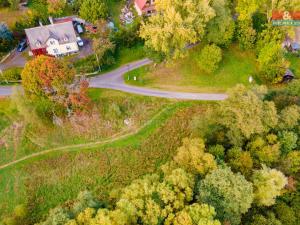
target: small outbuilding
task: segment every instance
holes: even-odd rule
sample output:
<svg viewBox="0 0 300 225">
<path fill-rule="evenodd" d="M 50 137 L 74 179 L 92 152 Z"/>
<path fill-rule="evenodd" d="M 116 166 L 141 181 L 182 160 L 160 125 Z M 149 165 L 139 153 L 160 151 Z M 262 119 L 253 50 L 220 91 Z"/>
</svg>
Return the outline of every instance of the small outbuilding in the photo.
<svg viewBox="0 0 300 225">
<path fill-rule="evenodd" d="M 289 69 L 287 69 L 283 77 L 282 82 L 288 82 L 294 79 L 295 77 L 295 76 L 291 70 Z"/>
</svg>

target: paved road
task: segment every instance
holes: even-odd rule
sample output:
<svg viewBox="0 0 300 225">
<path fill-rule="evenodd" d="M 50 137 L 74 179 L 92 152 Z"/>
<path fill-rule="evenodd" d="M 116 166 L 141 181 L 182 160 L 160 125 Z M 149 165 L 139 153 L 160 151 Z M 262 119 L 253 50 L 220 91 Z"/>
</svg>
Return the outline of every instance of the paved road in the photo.
<svg viewBox="0 0 300 225">
<path fill-rule="evenodd" d="M 90 87 L 99 88 L 104 88 L 118 90 L 126 92 L 131 93 L 148 96 L 160 97 L 167 98 L 177 99 L 198 100 L 223 100 L 227 98 L 227 94 L 221 94 L 199 93 L 187 93 L 179 92 L 165 91 L 153 89 L 138 87 L 133 86 L 125 84 L 123 77 L 124 73 L 129 71 L 140 67 L 152 63 L 152 61 L 148 59 L 144 59 L 139 61 L 125 65 L 118 69 L 107 74 L 95 77 L 90 80 Z"/>
<path fill-rule="evenodd" d="M 197 93 L 188 93 L 167 91 L 138 87 L 132 86 L 125 84 L 123 77 L 124 73 L 129 71 L 140 67 L 152 63 L 152 61 L 148 59 L 142 59 L 144 60 L 137 61 L 123 66 L 111 72 L 91 78 L 90 81 L 90 87 L 97 88 L 102 88 L 118 90 L 130 93 L 142 95 L 175 99 L 198 100 L 223 100 L 227 98 L 226 94 Z M 12 89 L 8 87 L 0 87 L 0 96 L 6 96 L 11 94 Z"/>
<path fill-rule="evenodd" d="M 19 52 L 15 50 L 14 51 L 4 62 L 0 63 L 0 70 L 4 70 L 8 68 L 15 67 L 24 67 L 25 63 L 26 63 L 26 59 L 23 57 L 22 53 Z M 26 49 L 24 54 L 28 54 L 28 49 Z"/>
</svg>

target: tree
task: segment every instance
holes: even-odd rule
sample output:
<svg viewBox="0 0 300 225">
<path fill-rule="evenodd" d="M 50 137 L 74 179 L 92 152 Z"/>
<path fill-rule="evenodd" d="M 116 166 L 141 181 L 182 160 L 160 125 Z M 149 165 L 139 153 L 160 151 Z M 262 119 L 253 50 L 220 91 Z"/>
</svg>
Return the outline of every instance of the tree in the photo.
<svg viewBox="0 0 300 225">
<path fill-rule="evenodd" d="M 109 37 L 110 31 L 108 27 L 106 25 L 106 21 L 104 20 L 99 20 L 97 23 L 97 27 L 99 27 L 98 33 L 97 33 L 93 39 L 92 46 L 98 63 L 99 67 L 103 65 L 110 65 L 114 63 L 114 59 L 113 56 L 115 49 L 115 44 L 111 41 Z"/>
<path fill-rule="evenodd" d="M 200 225 L 198 224 L 205 225 L 221 225 L 220 221 L 213 219 L 216 215 L 214 208 L 206 204 L 201 204 L 195 203 L 191 205 L 186 207 L 181 211 L 176 214 L 174 220 L 172 224 L 177 225 Z"/>
<path fill-rule="evenodd" d="M 208 41 L 208 42 L 213 43 L 217 45 L 227 46 L 230 44 L 233 37 L 234 32 L 235 28 L 235 24 L 232 17 L 230 7 L 229 9 L 229 4 L 227 0 L 213 0 L 211 3 L 211 7 L 215 10 L 216 16 L 208 22 L 207 27 L 207 32 L 206 37 Z"/>
<path fill-rule="evenodd" d="M 284 131 L 279 134 L 279 140 L 281 148 L 281 152 L 286 155 L 287 154 L 296 148 L 297 146 L 298 137 L 296 133 L 289 131 Z"/>
<path fill-rule="evenodd" d="M 278 119 L 277 112 L 274 103 L 262 100 L 262 96 L 263 96 L 265 92 L 264 88 L 260 88 L 256 90 L 248 90 L 244 85 L 238 85 L 229 92 L 229 96 L 226 100 L 221 103 L 217 114 L 216 115 L 219 124 L 225 127 L 227 131 L 227 135 L 230 140 L 232 144 L 240 146 L 245 138 L 249 139 L 253 134 L 261 134 L 268 131 L 273 128 L 277 125 Z"/>
<path fill-rule="evenodd" d="M 287 156 L 285 156 L 282 162 L 282 165 L 283 171 L 289 174 L 293 175 L 298 173 L 299 171 L 300 173 L 300 151 L 292 151 L 288 153 Z"/>
<path fill-rule="evenodd" d="M 278 27 L 270 26 L 272 25 L 267 25 L 265 28 L 258 36 L 256 44 L 256 50 L 259 55 L 260 52 L 264 47 L 270 43 L 279 44 L 281 44 L 285 37 L 285 32 L 284 34 L 283 30 Z"/>
<path fill-rule="evenodd" d="M 271 169 L 263 165 L 263 169 L 254 171 L 253 178 L 252 176 L 254 191 L 254 201 L 257 205 L 262 206 L 270 206 L 274 204 L 275 203 L 275 199 L 276 197 L 281 195 L 281 191 L 287 183 L 287 178 L 279 171 L 275 169 Z"/>
<path fill-rule="evenodd" d="M 185 169 L 185 170 L 195 174 L 200 173 L 198 174 L 204 175 L 210 171 L 217 168 L 217 165 L 214 159 L 214 156 L 208 153 L 205 153 L 205 145 L 203 140 L 201 139 L 189 139 L 185 138 L 183 141 L 183 145 L 179 149 L 178 147 L 177 153 L 174 158 L 174 160 L 176 164 Z"/>
<path fill-rule="evenodd" d="M 295 215 L 295 213 L 291 207 L 286 204 L 282 202 L 279 203 L 275 205 L 275 210 L 277 217 L 282 223 L 282 224 L 287 225 L 296 225 L 297 223 L 297 219 Z"/>
<path fill-rule="evenodd" d="M 149 18 L 148 22 L 143 22 L 140 31 L 140 37 L 145 40 L 145 45 L 155 50 L 155 51 L 163 53 L 170 58 L 176 59 L 183 56 L 187 45 L 196 43 L 202 39 L 205 33 L 205 29 L 207 22 L 215 16 L 214 10 L 209 6 L 209 1 L 201 0 L 181 1 L 183 0 L 156 0 L 156 7 L 157 13 Z"/>
<path fill-rule="evenodd" d="M 250 207 L 253 200 L 253 188 L 251 183 L 246 180 L 243 176 L 239 174 L 235 174 L 228 168 L 220 168 L 213 171 L 204 178 L 201 182 L 199 190 L 199 194 L 198 201 L 208 204 L 214 207 L 217 213 L 217 217 L 222 221 L 229 221 L 233 225 L 240 224 L 241 215 L 246 212 L 247 212 Z"/>
<path fill-rule="evenodd" d="M 21 0 L 8 0 L 10 7 L 12 10 L 18 10 L 19 5 L 20 1 Z"/>
<path fill-rule="evenodd" d="M 47 0 L 48 6 L 48 12 L 53 15 L 61 15 L 66 6 L 66 1 L 64 0 Z"/>
<path fill-rule="evenodd" d="M 288 67 L 289 63 L 285 60 L 283 51 L 281 45 L 280 45 L 276 43 L 273 42 L 266 44 L 261 50 L 258 57 L 260 76 L 264 81 L 271 83 L 276 83 L 280 82 Z"/>
<path fill-rule="evenodd" d="M 201 51 L 198 57 L 198 64 L 201 68 L 203 70 L 208 73 L 211 73 L 215 71 L 218 67 L 218 66 L 222 59 L 222 50 L 217 46 L 213 44 L 211 45 L 206 45 Z"/>
<path fill-rule="evenodd" d="M 241 150 L 243 149 L 236 147 L 231 149 L 227 152 L 227 160 L 228 164 L 232 169 L 235 172 L 241 172 L 244 176 L 248 176 L 251 174 L 253 165 L 253 161 L 249 152 Z"/>
<path fill-rule="evenodd" d="M 278 220 L 274 214 L 275 213 L 269 213 L 265 216 L 260 214 L 255 214 L 252 219 L 252 221 L 250 225 L 284 225 L 279 221 L 281 220 Z"/>
<path fill-rule="evenodd" d="M 238 23 L 238 37 L 239 45 L 242 50 L 253 49 L 255 43 L 256 37 L 256 31 L 253 29 L 252 24 L 252 20 L 250 19 L 248 20 L 239 20 Z"/>
<path fill-rule="evenodd" d="M 79 13 L 81 17 L 89 21 L 94 22 L 101 18 L 105 19 L 108 15 L 108 9 L 105 1 L 101 0 L 83 0 L 82 4 L 81 4 Z"/>
<path fill-rule="evenodd" d="M 240 21 L 247 20 L 251 19 L 253 14 L 256 12 L 259 7 L 259 0 L 237 0 L 236 12 L 240 15 L 239 16 L 238 18 Z"/>
<path fill-rule="evenodd" d="M 37 107 L 37 110 L 41 109 L 41 113 L 45 113 L 51 115 L 54 113 L 65 114 L 69 110 L 73 110 L 72 100 L 75 94 L 77 97 L 84 97 L 82 103 L 86 103 L 86 94 L 81 92 L 88 90 L 82 87 L 80 80 L 75 82 L 75 70 L 63 61 L 58 59 L 46 56 L 38 56 L 26 64 L 21 74 L 22 79 L 22 83 L 26 97 Z"/>
<path fill-rule="evenodd" d="M 280 112 L 280 116 L 279 125 L 278 123 L 279 128 L 284 129 L 291 129 L 295 128 L 298 124 L 298 122 L 300 119 L 300 107 L 296 105 L 292 105 L 287 107 Z"/>
<path fill-rule="evenodd" d="M 280 143 L 278 143 L 276 135 L 271 134 L 266 136 L 267 141 L 263 138 L 259 136 L 255 137 L 253 140 L 248 143 L 247 147 L 255 161 L 257 165 L 260 165 L 261 163 L 265 164 L 269 166 L 275 163 L 279 160 L 280 154 Z"/>
<path fill-rule="evenodd" d="M 0 23 L 0 52 L 4 52 L 8 51 L 12 48 L 13 38 L 12 32 L 10 31 L 5 23 Z"/>
</svg>

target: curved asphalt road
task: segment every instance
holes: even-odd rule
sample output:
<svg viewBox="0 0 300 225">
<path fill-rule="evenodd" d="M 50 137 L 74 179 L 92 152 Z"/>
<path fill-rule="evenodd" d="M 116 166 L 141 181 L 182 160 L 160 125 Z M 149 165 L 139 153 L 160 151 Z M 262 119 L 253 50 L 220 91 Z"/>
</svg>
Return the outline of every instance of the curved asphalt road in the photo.
<svg viewBox="0 0 300 225">
<path fill-rule="evenodd" d="M 135 94 L 158 97 L 175 99 L 198 100 L 223 100 L 227 98 L 227 94 L 221 94 L 199 93 L 186 93 L 180 92 L 164 91 L 153 89 L 132 86 L 125 84 L 123 77 L 124 73 L 129 71 L 143 66 L 152 63 L 152 61 L 148 59 L 142 59 L 144 60 L 137 61 L 123 66 L 111 72 L 106 73 L 92 78 L 90 78 L 90 87 L 97 88 L 113 89 Z M 0 87 L 0 96 L 9 96 L 12 92 L 12 87 Z"/>
</svg>

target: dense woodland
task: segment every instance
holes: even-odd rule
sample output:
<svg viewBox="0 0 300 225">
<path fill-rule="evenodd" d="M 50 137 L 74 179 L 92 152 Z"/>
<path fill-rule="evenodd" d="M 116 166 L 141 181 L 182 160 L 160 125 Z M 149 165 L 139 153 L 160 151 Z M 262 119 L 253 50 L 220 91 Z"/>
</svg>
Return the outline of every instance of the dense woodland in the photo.
<svg viewBox="0 0 300 225">
<path fill-rule="evenodd" d="M 176 63 L 177 59 L 186 57 L 192 45 L 200 43 L 201 47 L 196 58 L 207 74 L 214 74 L 222 60 L 222 52 L 233 43 L 237 43 L 241 50 L 255 49 L 258 70 L 255 76 L 258 82 L 269 86 L 252 85 L 248 87 L 238 85 L 228 91 L 229 98 L 219 103 L 203 103 L 206 109 L 188 118 L 190 127 L 184 138 L 175 132 L 169 133 L 170 137 L 154 137 L 148 144 L 161 140 L 148 151 L 165 152 L 165 144 L 180 136 L 180 147 L 176 146 L 174 155 L 156 168 L 120 187 L 111 189 L 108 198 L 103 199 L 94 192 L 95 188 L 86 186 L 76 197 L 58 205 L 42 216 L 33 215 L 33 203 L 29 201 L 16 206 L 12 213 L 3 216 L 1 224 L 10 225 L 37 223 L 41 225 L 127 225 L 132 224 L 223 225 L 300 225 L 300 188 L 299 184 L 300 164 L 300 81 L 296 80 L 287 84 L 281 83 L 282 75 L 290 65 L 287 49 L 283 49 L 281 45 L 287 34 L 293 37 L 294 29 L 290 27 L 272 27 L 270 17 L 273 9 L 283 10 L 300 9 L 299 0 L 280 0 L 276 1 L 260 0 L 214 0 L 210 1 L 198 0 L 156 0 L 158 13 L 148 18 L 143 18 L 128 26 L 121 26 L 116 32 L 101 28 L 97 34 L 92 35 L 94 54 L 78 64 L 90 64 L 93 69 L 114 64 L 118 50 L 138 44 L 143 44 L 147 55 L 157 62 Z M 88 94 L 88 84 L 86 80 L 76 77 L 76 63 L 72 64 L 64 60 L 41 56 L 28 62 L 20 75 L 24 89 L 24 95 L 19 93 L 14 95 L 12 102 L 19 106 L 13 110 L 25 120 L 35 115 L 44 124 L 53 126 L 54 117 L 65 120 L 70 118 L 88 116 L 95 107 L 95 103 Z M 113 3 L 102 0 L 76 0 L 70 5 L 63 1 L 50 1 L 32 0 L 30 13 L 11 28 L 15 32 L 34 25 L 41 19 L 46 20 L 48 15 L 65 15 L 67 9 L 96 24 L 100 28 L 111 15 L 109 9 Z M 0 48 L 6 51 L 13 41 L 12 34 L 5 25 L 0 25 Z M 12 7 L 17 3 L 0 0 L 0 5 L 8 5 Z M 175 122 L 185 124 L 179 116 Z M 118 113 L 122 115 L 122 108 L 118 107 Z"/>
</svg>

